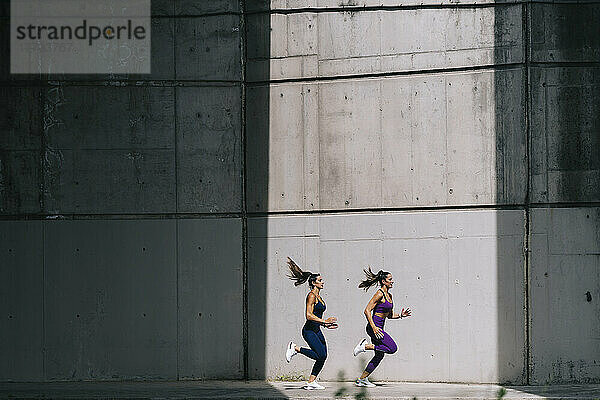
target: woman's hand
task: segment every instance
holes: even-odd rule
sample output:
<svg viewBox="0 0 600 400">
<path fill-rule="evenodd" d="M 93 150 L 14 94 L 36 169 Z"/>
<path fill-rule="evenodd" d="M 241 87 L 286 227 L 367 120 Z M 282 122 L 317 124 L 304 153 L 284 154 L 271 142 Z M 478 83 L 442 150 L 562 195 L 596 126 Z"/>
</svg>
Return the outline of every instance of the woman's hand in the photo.
<svg viewBox="0 0 600 400">
<path fill-rule="evenodd" d="M 406 308 L 408 309 L 402 309 L 402 311 L 400 315 L 401 318 L 403 318 L 411 316 L 411 312 L 410 308 Z"/>
<path fill-rule="evenodd" d="M 336 329 L 338 326 L 336 317 L 330 317 L 326 319 L 323 324 L 327 329 Z"/>
<path fill-rule="evenodd" d="M 381 339 L 384 337 L 384 334 L 382 329 L 376 326 L 372 327 L 374 333 L 376 337 L 376 338 Z"/>
</svg>

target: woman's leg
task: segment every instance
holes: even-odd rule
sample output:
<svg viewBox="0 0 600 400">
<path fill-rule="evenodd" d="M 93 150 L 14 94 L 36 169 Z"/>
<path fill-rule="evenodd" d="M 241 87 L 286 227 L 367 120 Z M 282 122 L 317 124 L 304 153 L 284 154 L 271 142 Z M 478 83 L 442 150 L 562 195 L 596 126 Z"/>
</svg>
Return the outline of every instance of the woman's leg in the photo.
<svg viewBox="0 0 600 400">
<path fill-rule="evenodd" d="M 310 349 L 302 348 L 300 349 L 300 353 L 310 358 L 315 360 L 309 381 L 309 382 L 313 382 L 323 366 L 327 356 L 327 351 L 325 339 L 321 331 L 315 331 L 307 329 L 302 332 L 304 338 L 310 347 Z"/>
<path fill-rule="evenodd" d="M 378 343 L 374 345 L 374 350 L 376 351 L 380 351 L 387 354 L 394 354 L 397 350 L 397 346 L 395 342 L 391 336 L 383 330 L 384 336 Z"/>
<path fill-rule="evenodd" d="M 367 325 L 367 332 L 371 338 L 373 344 L 365 346 L 365 349 L 371 350 L 375 350 L 375 354 L 368 364 L 360 378 L 363 379 L 370 375 L 379 364 L 382 360 L 385 354 L 394 354 L 397 350 L 397 346 L 392 337 L 384 331 L 382 330 L 384 335 L 382 339 L 377 338 L 371 328 Z"/>
<path fill-rule="evenodd" d="M 385 354 L 385 353 L 381 351 L 375 350 L 375 354 L 374 356 L 367 365 L 365 369 L 365 370 L 361 376 L 361 379 L 363 379 L 372 373 L 382 360 Z"/>
</svg>

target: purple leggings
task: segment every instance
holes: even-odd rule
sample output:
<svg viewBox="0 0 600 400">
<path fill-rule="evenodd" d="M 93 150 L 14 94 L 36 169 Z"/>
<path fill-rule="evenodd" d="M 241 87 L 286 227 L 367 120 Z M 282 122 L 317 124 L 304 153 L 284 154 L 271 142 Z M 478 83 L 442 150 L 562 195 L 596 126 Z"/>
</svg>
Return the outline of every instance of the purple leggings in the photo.
<svg viewBox="0 0 600 400">
<path fill-rule="evenodd" d="M 394 354 L 397 350 L 397 345 L 389 334 L 383 331 L 384 336 L 380 339 L 376 337 L 370 325 L 367 323 L 366 332 L 370 337 L 375 349 L 375 354 L 365 369 L 365 372 L 372 373 L 382 360 L 385 354 Z M 383 330 L 385 320 L 386 319 L 373 314 L 373 321 L 376 326 Z"/>
</svg>

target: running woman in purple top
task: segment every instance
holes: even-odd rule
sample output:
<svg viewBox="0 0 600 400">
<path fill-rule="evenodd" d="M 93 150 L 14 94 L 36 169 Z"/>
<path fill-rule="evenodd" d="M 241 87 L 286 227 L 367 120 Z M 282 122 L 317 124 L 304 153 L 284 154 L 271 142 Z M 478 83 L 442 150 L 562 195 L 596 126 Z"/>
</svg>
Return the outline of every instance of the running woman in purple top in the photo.
<svg viewBox="0 0 600 400">
<path fill-rule="evenodd" d="M 381 270 L 375 275 L 370 268 L 364 270 L 366 277 L 359 285 L 359 288 L 363 288 L 367 290 L 375 284 L 379 284 L 380 288 L 373 296 L 365 308 L 364 313 L 368 322 L 366 329 L 367 334 L 370 336 L 372 344 L 368 344 L 366 339 L 362 339 L 354 349 L 354 356 L 367 350 L 374 350 L 375 354 L 360 377 L 355 383 L 357 386 L 370 387 L 376 386 L 368 380 L 368 377 L 380 363 L 385 354 L 392 354 L 396 352 L 397 346 L 391 336 L 383 330 L 386 318 L 394 319 L 403 318 L 411 316 L 411 312 L 410 308 L 404 309 L 398 314 L 393 312 L 393 301 L 390 291 L 393 286 L 393 281 L 392 274 Z"/>
</svg>

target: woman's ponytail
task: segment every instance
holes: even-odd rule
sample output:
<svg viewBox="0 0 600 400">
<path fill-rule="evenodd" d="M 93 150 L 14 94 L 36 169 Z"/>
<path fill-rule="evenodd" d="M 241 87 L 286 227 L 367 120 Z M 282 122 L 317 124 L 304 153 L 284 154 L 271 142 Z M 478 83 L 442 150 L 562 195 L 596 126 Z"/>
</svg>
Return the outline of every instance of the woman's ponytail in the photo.
<svg viewBox="0 0 600 400">
<path fill-rule="evenodd" d="M 311 276 L 315 275 L 315 280 L 318 274 L 314 274 L 308 271 L 302 271 L 298 265 L 289 257 L 287 263 L 291 273 L 287 275 L 290 279 L 294 281 L 294 285 L 297 286 L 301 285 L 311 278 Z"/>
<path fill-rule="evenodd" d="M 369 265 L 368 269 L 363 270 L 365 274 L 366 278 L 360 283 L 358 287 L 362 288 L 366 291 L 372 286 L 383 281 L 387 276 L 390 273 L 382 270 L 379 270 L 377 274 L 373 273 Z"/>
</svg>

